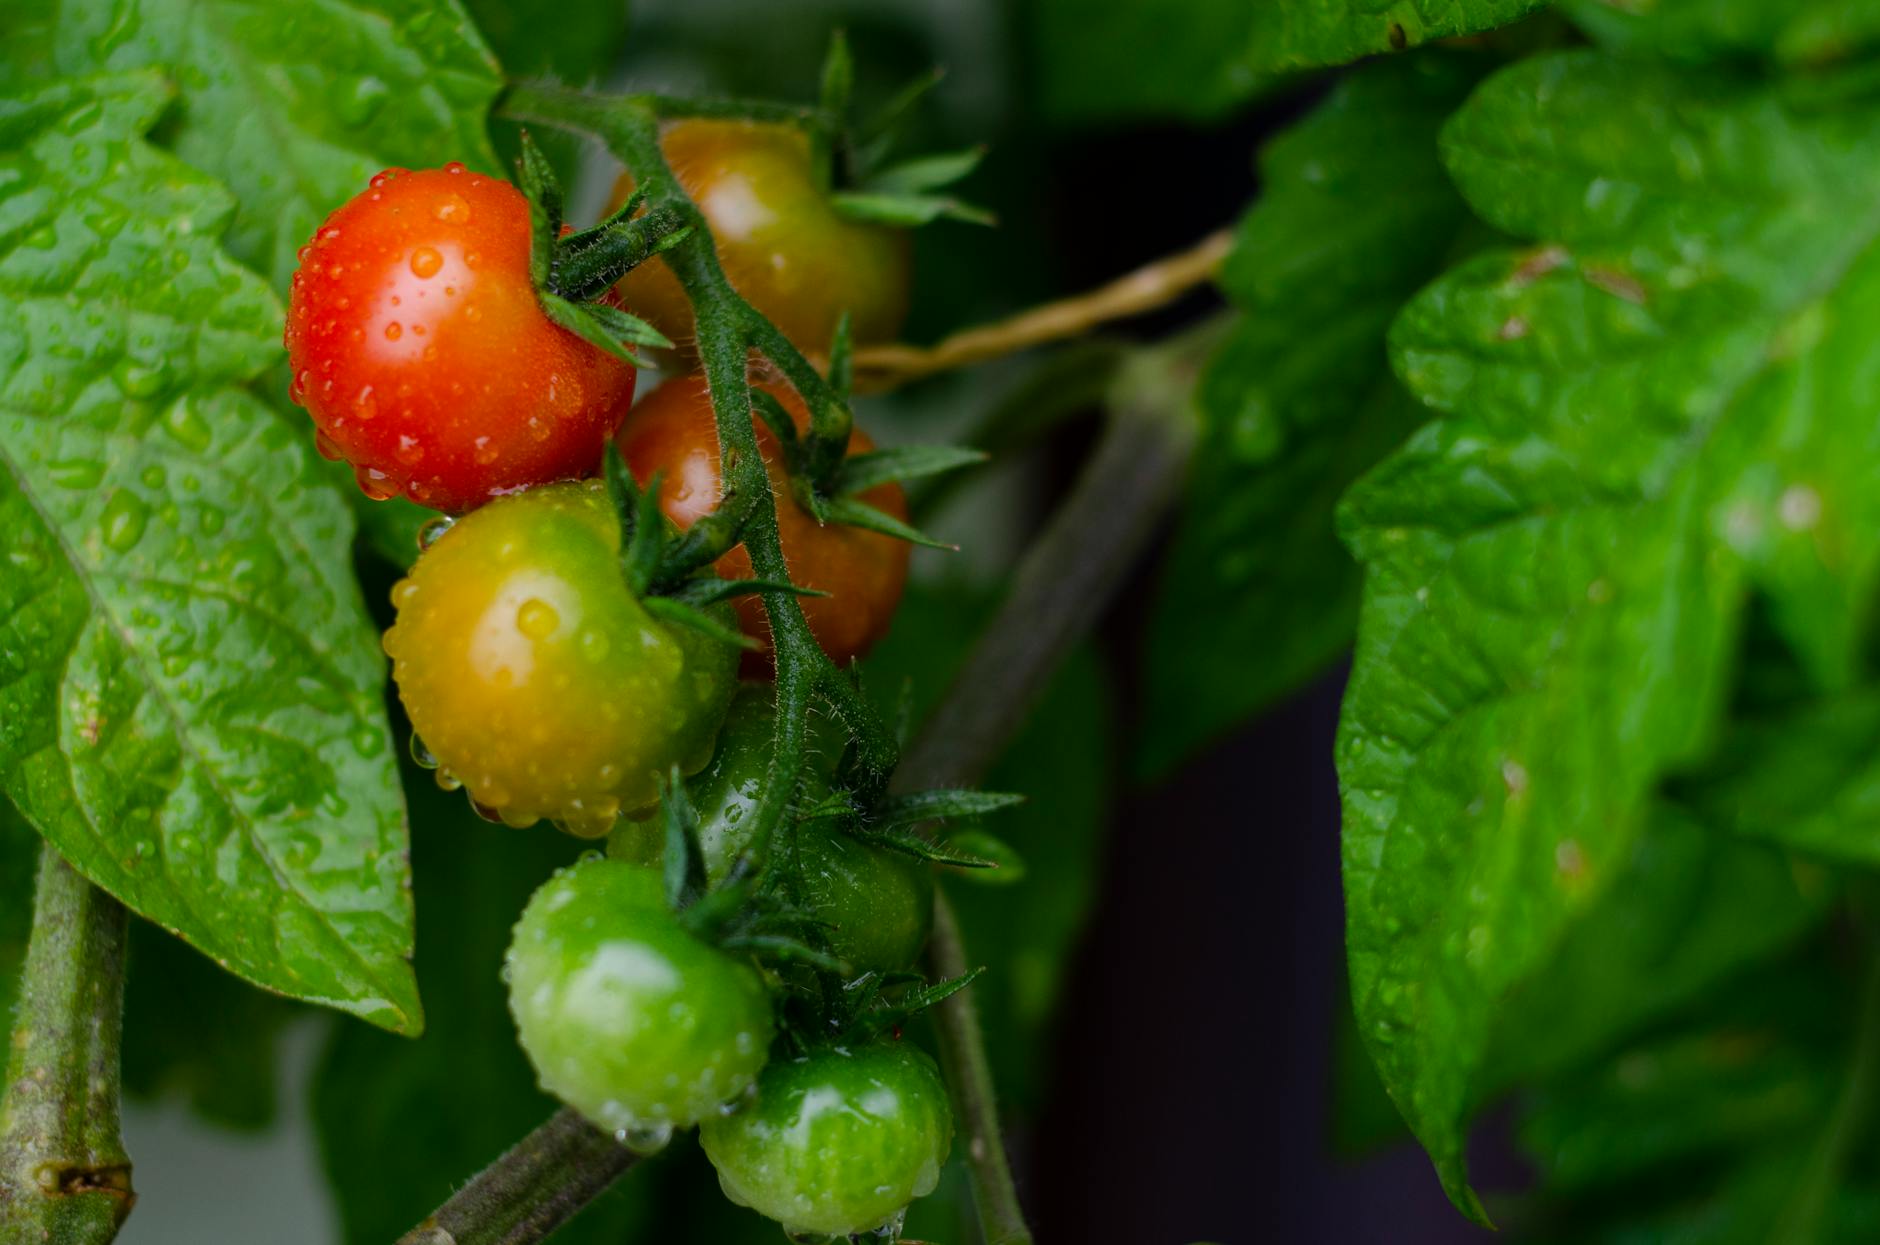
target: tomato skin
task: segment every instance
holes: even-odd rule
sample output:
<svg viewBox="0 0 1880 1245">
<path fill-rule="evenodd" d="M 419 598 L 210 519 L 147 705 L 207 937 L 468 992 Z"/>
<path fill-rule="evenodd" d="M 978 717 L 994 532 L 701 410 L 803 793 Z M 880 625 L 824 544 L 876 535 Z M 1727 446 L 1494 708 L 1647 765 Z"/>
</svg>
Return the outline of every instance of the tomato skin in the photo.
<svg viewBox="0 0 1880 1245">
<path fill-rule="evenodd" d="M 854 974 L 907 970 L 918 960 L 931 932 L 934 882 L 932 866 L 907 854 L 864 843 L 829 825 L 813 823 L 794 828 L 807 906 L 820 924 L 828 952 L 847 962 Z M 736 856 L 749 845 L 751 821 L 765 789 L 775 717 L 773 686 L 745 681 L 735 695 L 710 762 L 687 782 L 687 792 L 700 819 L 699 838 L 709 882 L 721 881 Z M 832 764 L 841 753 L 845 739 L 828 719 L 814 719 L 797 807 L 812 805 L 829 793 Z M 643 823 L 624 823 L 609 840 L 609 855 L 647 865 L 656 864 L 663 855 L 664 827 L 657 818 Z M 776 850 L 786 850 L 788 824 L 779 829 Z"/>
<path fill-rule="evenodd" d="M 817 643 L 840 666 L 863 655 L 886 634 L 905 587 L 911 547 L 906 542 L 848 525 L 821 525 L 793 499 L 776 440 L 760 419 L 756 432 L 774 490 L 780 543 L 793 582 L 831 594 L 799 599 Z M 624 459 L 641 485 L 662 472 L 661 509 L 679 528 L 686 528 L 717 505 L 721 495 L 720 451 L 708 390 L 703 377 L 692 375 L 671 379 L 640 401 L 623 424 L 616 439 Z M 766 644 L 764 654 L 747 657 L 743 670 L 751 677 L 770 671 L 768 619 L 761 599 L 753 594 L 736 601 L 742 630 Z M 902 520 L 908 517 L 905 496 L 898 484 L 888 483 L 862 493 L 860 499 Z M 720 558 L 715 569 L 725 579 L 742 579 L 754 576 L 748 552 L 741 544 Z M 808 426 L 807 408 L 793 390 L 778 383 L 758 386 L 778 398 L 802 429 Z M 848 443 L 851 454 L 872 450 L 873 442 L 857 427 Z"/>
<path fill-rule="evenodd" d="M 422 554 L 412 572 L 392 589 L 398 617 L 383 639 L 396 682 L 417 734 L 446 770 L 466 785 L 474 799 L 514 826 L 552 817 L 576 834 L 599 835 L 611 828 L 617 815 L 656 802 L 659 779 L 673 763 L 694 772 L 707 761 L 735 685 L 736 650 L 691 630 L 658 624 L 628 590 L 618 569 L 619 527 L 603 485 L 592 481 L 551 485 L 499 499 L 459 520 Z"/>
<path fill-rule="evenodd" d="M 351 462 L 363 490 L 377 499 L 402 493 L 415 501 L 454 514 L 527 486 L 595 474 L 606 442 L 632 401 L 635 370 L 546 319 L 529 278 L 530 226 L 527 199 L 512 185 L 450 165 L 441 170 L 381 172 L 368 189 L 332 213 L 303 250 L 291 290 L 285 338 L 293 377 L 291 394 L 315 419 L 323 453 Z"/>
<path fill-rule="evenodd" d="M 732 286 L 804 352 L 827 356 L 840 314 L 850 312 L 852 339 L 859 345 L 893 341 L 905 320 L 910 279 L 909 246 L 904 232 L 844 219 L 815 182 L 807 137 L 798 126 L 693 118 L 668 124 L 661 136 L 662 151 L 679 182 L 699 208 L 711 230 L 721 265 Z M 633 310 L 689 351 L 695 335 L 692 308 L 666 262 L 656 258 L 629 272 L 616 287 Z M 624 202 L 634 185 L 629 174 L 616 183 L 610 212 Z"/>
<path fill-rule="evenodd" d="M 828 1047 L 798 1058 L 773 1061 L 759 1077 L 756 1101 L 732 1116 L 705 1119 L 700 1138 L 728 1198 L 777 1220 L 791 1233 L 861 1234 L 894 1220 L 909 1203 L 933 1190 L 952 1143 L 952 1117 L 945 1085 L 931 1059 L 905 1041 L 879 1041 L 857 1048 Z"/>
<path fill-rule="evenodd" d="M 521 1041 L 544 1087 L 600 1128 L 619 1133 L 651 1133 L 655 1147 L 670 1128 L 686 1128 L 747 1091 L 765 1063 L 773 1031 L 772 1002 L 756 969 L 695 937 L 667 909 L 658 873 L 618 861 L 590 858 L 558 872 L 533 895 L 515 928 L 505 964 L 510 1006 Z"/>
</svg>

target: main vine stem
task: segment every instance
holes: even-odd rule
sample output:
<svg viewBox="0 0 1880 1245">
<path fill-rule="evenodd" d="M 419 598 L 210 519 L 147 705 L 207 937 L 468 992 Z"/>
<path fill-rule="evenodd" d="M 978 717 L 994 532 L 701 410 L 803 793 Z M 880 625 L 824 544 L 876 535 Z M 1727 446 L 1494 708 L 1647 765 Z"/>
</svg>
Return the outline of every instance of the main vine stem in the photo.
<svg viewBox="0 0 1880 1245">
<path fill-rule="evenodd" d="M 131 1166 L 119 1133 L 121 1031 L 127 912 L 119 902 L 78 875 L 49 844 L 42 845 L 37 872 L 32 934 L 23 968 L 4 1097 L 0 1102 L 0 1240 L 68 1245 L 104 1245 L 113 1239 L 132 1205 Z"/>
<path fill-rule="evenodd" d="M 901 790 L 940 785 L 942 777 L 975 778 L 1022 720 L 1058 662 L 1099 613 L 1171 497 L 1184 467 L 1191 433 L 1182 413 L 1193 379 L 1194 339 L 1151 352 L 1119 378 L 1109 431 L 1068 502 L 1020 568 L 1013 594 L 948 696 L 966 705 L 936 713 L 907 764 L 897 768 L 896 746 L 869 702 L 816 644 L 794 596 L 765 595 L 777 666 L 778 730 L 754 840 L 762 845 L 783 816 L 801 764 L 804 722 L 813 696 L 823 696 L 854 737 L 865 771 Z M 742 535 L 757 578 L 787 580 L 772 495 L 755 436 L 748 377 L 750 352 L 765 354 L 816 411 L 836 402 L 814 367 L 729 287 L 702 219 L 666 164 L 658 144 L 659 117 L 684 113 L 686 105 L 652 96 L 602 97 L 547 87 L 516 86 L 502 104 L 506 116 L 598 135 L 631 170 L 650 207 L 669 207 L 695 226 L 693 235 L 663 255 L 693 302 L 700 354 L 717 421 L 726 489 L 762 498 Z M 633 1156 L 565 1109 L 488 1167 L 403 1240 L 402 1245 L 526 1245 L 552 1232 L 633 1165 Z M 1020 1245 L 1031 1240 L 1016 1198 L 999 1131 L 983 1040 L 966 990 L 942 1003 L 938 1019 L 942 1050 L 965 1121 L 976 1194 L 990 1245 Z M 941 898 L 931 954 L 936 966 L 966 963 L 957 925 Z M 984 736 L 955 746 L 929 742 L 961 721 Z M 1047 644 L 1001 634 L 1043 626 Z M 983 679 L 1011 679 L 996 695 Z"/>
</svg>

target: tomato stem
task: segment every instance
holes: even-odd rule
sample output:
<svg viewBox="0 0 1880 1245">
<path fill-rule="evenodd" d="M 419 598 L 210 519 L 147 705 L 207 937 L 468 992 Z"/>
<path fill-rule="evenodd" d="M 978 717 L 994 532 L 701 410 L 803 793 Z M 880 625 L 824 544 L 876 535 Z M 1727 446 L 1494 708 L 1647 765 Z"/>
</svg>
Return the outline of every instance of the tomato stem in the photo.
<svg viewBox="0 0 1880 1245">
<path fill-rule="evenodd" d="M 41 846 L 34 901 L 32 934 L 22 972 L 4 1099 L 0 1108 L 0 1240 L 47 1240 L 90 1245 L 112 1241 L 134 1202 L 130 1162 L 119 1133 L 120 1059 L 127 911 L 116 899 L 84 880 L 49 843 Z"/>
</svg>

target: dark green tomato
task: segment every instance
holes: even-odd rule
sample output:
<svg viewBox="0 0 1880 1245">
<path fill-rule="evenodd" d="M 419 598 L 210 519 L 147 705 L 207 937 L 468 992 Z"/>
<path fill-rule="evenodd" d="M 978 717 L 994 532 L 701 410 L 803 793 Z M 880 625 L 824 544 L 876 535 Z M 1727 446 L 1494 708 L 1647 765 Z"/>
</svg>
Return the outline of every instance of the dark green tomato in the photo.
<svg viewBox="0 0 1880 1245">
<path fill-rule="evenodd" d="M 869 845 L 825 824 L 810 824 L 796 830 L 807 903 L 827 928 L 829 952 L 850 963 L 856 973 L 893 971 L 911 967 L 923 949 L 931 927 L 933 883 L 931 866 L 909 855 Z M 710 882 L 720 881 L 738 853 L 746 848 L 767 775 L 774 722 L 775 687 L 767 683 L 744 683 L 736 693 L 711 760 L 686 786 L 700 819 L 700 841 Z M 831 774 L 844 744 L 839 725 L 826 718 L 813 718 L 799 808 L 815 804 L 830 791 Z M 642 823 L 623 823 L 610 842 L 610 855 L 650 866 L 662 857 L 664 826 L 658 818 Z M 780 832 L 776 848 L 783 851 L 788 839 Z"/>
<path fill-rule="evenodd" d="M 686 1128 L 747 1091 L 764 1064 L 773 1033 L 771 1001 L 756 969 L 695 937 L 681 926 L 667 907 L 659 874 L 624 862 L 592 858 L 560 871 L 534 893 L 516 927 L 505 962 L 510 1004 L 521 1041 L 545 1089 L 627 1143 L 657 1149 L 675 1128 Z"/>
<path fill-rule="evenodd" d="M 756 1101 L 735 1114 L 706 1119 L 700 1138 L 728 1198 L 777 1220 L 791 1233 L 856 1234 L 896 1222 L 909 1203 L 933 1190 L 950 1148 L 953 1122 L 946 1087 L 933 1061 L 906 1041 L 880 1041 L 853 1050 L 834 1046 L 768 1065 L 759 1079 Z"/>
</svg>

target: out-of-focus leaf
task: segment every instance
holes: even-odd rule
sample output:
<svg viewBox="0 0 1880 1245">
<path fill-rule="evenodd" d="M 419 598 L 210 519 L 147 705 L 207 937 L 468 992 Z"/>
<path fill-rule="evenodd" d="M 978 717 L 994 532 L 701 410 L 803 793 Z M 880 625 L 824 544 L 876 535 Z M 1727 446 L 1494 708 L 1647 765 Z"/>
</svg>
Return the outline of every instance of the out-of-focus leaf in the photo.
<svg viewBox="0 0 1880 1245">
<path fill-rule="evenodd" d="M 1700 772 L 1678 783 L 1678 794 L 1717 826 L 1814 854 L 1858 864 L 1880 864 L 1880 691 L 1866 689 L 1734 725 L 1715 755 Z"/>
<path fill-rule="evenodd" d="M 1681 62 L 1768 62 L 1805 69 L 1871 54 L 1880 43 L 1880 8 L 1854 0 L 1785 0 L 1773 4 L 1763 0 L 1657 0 L 1644 4 L 1598 0 L 1562 0 L 1561 8 L 1594 42 L 1627 55 L 1654 55 Z"/>
<path fill-rule="evenodd" d="M 1146 639 L 1147 691 L 1137 768 L 1160 776 L 1198 746 L 1321 671 L 1348 647 L 1357 614 L 1360 575 L 1334 533 L 1333 511 L 1344 490 L 1412 431 L 1423 416 L 1390 373 L 1384 333 L 1402 303 L 1454 256 L 1471 220 L 1437 158 L 1437 131 L 1485 66 L 1483 56 L 1436 56 L 1365 67 L 1343 81 L 1327 100 L 1261 154 L 1262 195 L 1240 224 L 1221 284 L 1244 314 L 1209 366 L 1199 389 L 1203 431 L 1184 510 Z"/>
<path fill-rule="evenodd" d="M 1827 107 L 1788 108 L 1783 87 L 1749 79 L 1683 75 L 1586 51 L 1530 58 L 1488 80 L 1443 131 L 1444 158 L 1469 204 L 1493 226 L 1541 245 L 1467 260 L 1415 298 L 1391 331 L 1395 362 L 1408 387 L 1440 414 L 1349 495 L 1341 525 L 1367 572 L 1359 645 L 1339 740 L 1349 954 L 1362 1035 L 1459 1206 L 1476 1209 L 1463 1166 L 1463 1118 L 1497 1011 L 1631 859 L 1659 781 L 1700 756 L 1718 725 L 1749 590 L 1765 593 L 1771 621 L 1819 687 L 1851 680 L 1880 560 L 1880 454 L 1873 453 L 1871 317 L 1880 311 L 1880 258 L 1870 206 L 1880 191 L 1880 102 L 1853 83 Z"/>
<path fill-rule="evenodd" d="M 147 1099 L 180 1092 L 202 1118 L 233 1128 L 256 1129 L 267 1127 L 275 1117 L 278 1039 L 282 1029 L 296 1017 L 310 1014 L 304 1006 L 252 987 L 154 925 L 141 921 L 133 922 L 126 987 L 122 1077 L 126 1091 Z"/>
<path fill-rule="evenodd" d="M 582 844 L 542 824 L 522 831 L 481 822 L 460 795 L 441 793 L 427 772 L 407 764 L 402 770 L 413 817 L 422 986 L 430 1014 L 426 1035 L 417 1041 L 395 1039 L 357 1024 L 339 1026 L 315 1074 L 313 1119 L 348 1243 L 382 1245 L 410 1229 L 468 1178 L 550 1116 L 559 1104 L 537 1087 L 533 1070 L 518 1044 L 500 972 L 511 928 L 534 889 L 583 850 Z M 619 1245 L 640 1224 L 657 1172 L 635 1172 L 555 1236 L 558 1243 Z"/>
<path fill-rule="evenodd" d="M 87 878 L 245 977 L 279 992 L 355 1012 L 389 1028 L 413 1033 L 422 1023 L 413 979 L 405 829 L 381 697 L 385 665 L 350 572 L 351 519 L 304 436 L 240 387 L 277 355 L 281 307 L 262 281 L 227 257 L 217 242 L 234 206 L 220 187 L 141 138 L 169 102 L 164 80 L 144 72 L 52 84 L 0 100 L 0 521 L 7 553 L 0 579 L 0 781 L 25 814 Z"/>
<path fill-rule="evenodd" d="M 969 962 L 989 969 L 972 987 L 987 1026 L 996 1082 L 1004 1100 L 1024 1110 L 1040 1106 L 1045 1088 L 1046 1045 L 1067 961 L 1095 896 L 1096 876 L 1111 787 L 1110 701 L 1095 654 L 1085 647 L 1074 654 L 1011 746 L 981 785 L 987 790 L 1023 793 L 1026 803 L 992 814 L 986 826 L 1025 860 L 1025 877 L 1009 886 L 971 886 L 947 877 L 948 894 L 960 919 Z M 887 713 L 892 712 L 906 680 L 912 679 L 917 723 L 944 690 L 991 610 L 985 601 L 915 588 L 904 603 L 892 633 L 864 664 L 868 685 Z"/>
<path fill-rule="evenodd" d="M 0 795 L 0 1029 L 11 1030 L 11 1012 L 17 995 L 19 970 L 30 938 L 33 897 L 40 838 L 24 820 L 8 799 Z"/>
</svg>

